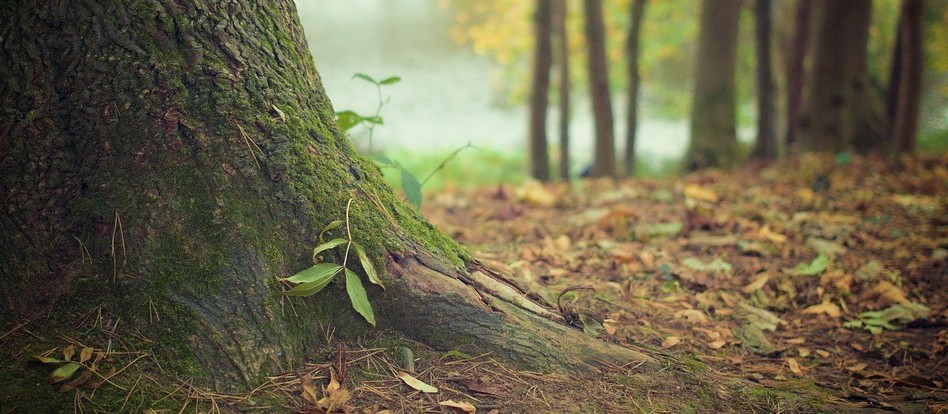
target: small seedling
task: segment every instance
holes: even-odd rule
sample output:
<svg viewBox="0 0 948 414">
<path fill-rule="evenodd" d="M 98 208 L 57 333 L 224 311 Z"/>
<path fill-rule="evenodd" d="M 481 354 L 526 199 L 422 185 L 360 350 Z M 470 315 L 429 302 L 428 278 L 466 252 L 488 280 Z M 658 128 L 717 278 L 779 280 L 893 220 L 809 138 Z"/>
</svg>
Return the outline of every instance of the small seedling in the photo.
<svg viewBox="0 0 948 414">
<path fill-rule="evenodd" d="M 372 326 L 376 325 L 374 313 L 361 280 L 357 274 L 347 266 L 350 249 L 354 250 L 370 282 L 384 288 L 383 284 L 376 271 L 361 245 L 353 240 L 349 223 L 349 212 L 353 199 L 350 198 L 346 206 L 345 222 L 337 220 L 330 223 L 319 234 L 320 244 L 314 248 L 312 255 L 314 266 L 299 272 L 292 276 L 280 280 L 296 285 L 284 294 L 291 296 L 311 296 L 323 290 L 333 279 L 338 273 L 344 273 L 347 292 L 353 308 L 369 322 Z M 321 262 L 320 254 L 344 244 L 346 245 L 342 264 L 328 263 Z M 325 234 L 334 229 L 342 226 L 345 223 L 346 238 L 335 238 L 328 241 L 324 239 Z"/>
</svg>

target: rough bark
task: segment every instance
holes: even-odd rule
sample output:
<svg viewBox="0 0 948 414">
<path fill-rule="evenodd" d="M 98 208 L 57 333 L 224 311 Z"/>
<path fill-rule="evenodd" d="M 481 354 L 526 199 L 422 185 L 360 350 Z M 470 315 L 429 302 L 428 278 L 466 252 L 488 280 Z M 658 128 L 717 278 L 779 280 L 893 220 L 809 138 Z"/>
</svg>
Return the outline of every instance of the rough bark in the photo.
<svg viewBox="0 0 948 414">
<path fill-rule="evenodd" d="M 635 148 L 638 118 L 638 103 L 640 84 L 639 50 L 641 26 L 645 7 L 646 0 L 634 0 L 630 7 L 630 26 L 626 43 L 628 64 L 627 113 L 626 121 L 627 125 L 627 136 L 624 155 L 624 175 L 629 178 L 635 173 Z"/>
<path fill-rule="evenodd" d="M 613 116 L 609 84 L 608 68 L 605 51 L 605 34 L 601 0 L 584 0 L 585 26 L 585 32 L 588 56 L 587 63 L 590 91 L 595 127 L 595 158 L 590 173 L 590 177 L 616 177 L 616 171 Z"/>
<path fill-rule="evenodd" d="M 685 169 L 689 171 L 712 167 L 727 167 L 736 163 L 737 151 L 735 108 L 735 66 L 737 50 L 738 28 L 741 0 L 704 0 L 702 4 L 697 55 L 694 78 L 695 82 L 694 98 L 692 103 L 689 147 L 685 156 Z"/>
<path fill-rule="evenodd" d="M 812 66 L 808 75 L 807 98 L 798 125 L 799 149 L 804 152 L 836 152 L 854 148 L 865 151 L 880 147 L 888 136 L 878 123 L 881 113 L 876 97 L 872 95 L 868 83 L 867 44 L 871 13 L 871 2 L 867 0 L 840 0 L 814 3 L 814 11 L 817 25 Z"/>
<path fill-rule="evenodd" d="M 915 147 L 921 100 L 924 71 L 923 19 L 924 9 L 923 0 L 903 0 L 899 25 L 899 43 L 897 59 L 899 76 L 895 77 L 898 81 L 898 85 L 890 85 L 889 88 L 897 90 L 893 118 L 893 133 L 896 152 L 900 154 L 913 152 Z"/>
<path fill-rule="evenodd" d="M 309 266 L 320 228 L 343 217 L 348 199 L 352 198 L 351 231 L 384 274 L 389 289 L 369 288 L 369 298 L 378 310 L 379 327 L 394 329 L 439 347 L 492 352 L 536 369 L 584 369 L 602 360 L 623 361 L 647 358 L 643 355 L 583 336 L 579 330 L 560 325 L 557 315 L 529 301 L 496 274 L 484 269 L 397 197 L 383 181 L 379 169 L 357 154 L 335 124 L 331 105 L 314 66 L 292 0 L 212 3 L 182 0 L 147 0 L 134 3 L 88 0 L 61 3 L 40 1 L 0 2 L 0 78 L 0 195 L 0 295 L 3 323 L 56 303 L 55 312 L 84 311 L 97 306 L 150 338 L 163 368 L 220 390 L 252 386 L 264 376 L 299 364 L 319 339 L 319 324 L 330 323 L 349 339 L 370 328 L 351 308 L 339 283 L 310 298 L 293 299 L 294 311 L 280 311 L 283 298 L 278 280 Z"/>
<path fill-rule="evenodd" d="M 801 104 L 804 90 L 805 76 L 804 63 L 807 53 L 811 29 L 810 19 L 812 6 L 812 0 L 799 0 L 796 10 L 794 21 L 794 29 L 790 51 L 786 64 L 787 80 L 787 105 L 786 109 L 787 125 L 786 134 L 784 139 L 786 147 L 793 148 L 797 138 L 797 129 Z"/>
<path fill-rule="evenodd" d="M 566 0 L 553 0 L 553 22 L 554 38 L 556 42 L 556 49 L 555 58 L 559 81 L 558 109 L 559 109 L 558 125 L 560 153 L 558 170 L 560 179 L 567 182 L 570 178 L 570 152 L 569 148 L 570 136 L 569 130 L 570 120 L 570 98 L 569 39 L 566 24 L 566 20 L 568 13 L 568 8 Z"/>
<path fill-rule="evenodd" d="M 551 0 L 537 0 L 534 16 L 534 38 L 535 42 L 530 106 L 529 127 L 531 177 L 543 181 L 549 180 L 550 176 L 546 124 L 549 100 L 550 73 L 552 65 L 552 46 L 551 42 L 552 28 Z"/>
<path fill-rule="evenodd" d="M 759 160 L 771 160 L 776 159 L 778 152 L 778 145 L 775 121 L 776 113 L 775 109 L 774 94 L 775 87 L 773 78 L 772 61 L 772 24 L 773 4 L 772 0 L 757 0 L 756 5 L 756 11 L 755 28 L 757 60 L 757 98 L 758 102 L 757 137 L 752 156 Z"/>
</svg>

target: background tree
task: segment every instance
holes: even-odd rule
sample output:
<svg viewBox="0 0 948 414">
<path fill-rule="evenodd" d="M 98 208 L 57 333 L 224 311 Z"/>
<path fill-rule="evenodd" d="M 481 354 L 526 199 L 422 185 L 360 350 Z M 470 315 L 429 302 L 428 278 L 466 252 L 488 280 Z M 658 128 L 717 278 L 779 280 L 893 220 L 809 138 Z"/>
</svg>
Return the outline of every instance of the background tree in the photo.
<svg viewBox="0 0 948 414">
<path fill-rule="evenodd" d="M 810 19 L 812 6 L 812 0 L 799 0 L 795 9 L 794 15 L 792 36 L 789 51 L 786 55 L 786 90 L 787 98 L 786 113 L 787 123 L 784 141 L 788 148 L 793 147 L 796 140 L 798 122 L 801 103 L 803 95 L 805 74 L 804 63 L 807 53 L 811 29 Z"/>
<path fill-rule="evenodd" d="M 640 83 L 641 78 L 640 74 L 639 51 L 641 26 L 645 8 L 646 0 L 633 0 L 630 9 L 630 25 L 626 43 L 628 64 L 627 63 L 628 77 L 627 100 L 627 136 L 625 148 L 624 175 L 629 177 L 635 173 L 635 146 L 638 122 L 638 107 Z"/>
<path fill-rule="evenodd" d="M 738 150 L 736 137 L 735 100 L 735 64 L 737 53 L 738 26 L 741 6 L 741 0 L 704 0 L 701 7 L 700 30 L 694 75 L 695 87 L 693 97 L 689 146 L 685 156 L 685 169 L 689 171 L 710 167 L 731 166 L 736 160 Z"/>
<path fill-rule="evenodd" d="M 877 97 L 871 90 L 868 83 L 867 49 L 872 3 L 868 0 L 840 0 L 814 3 L 814 15 L 816 27 L 812 52 L 813 62 L 807 76 L 806 99 L 798 124 L 799 140 L 799 150 L 806 152 L 812 151 L 833 152 L 846 150 L 852 147 L 865 151 L 883 147 L 889 135 L 878 121 L 882 119 Z"/>
<path fill-rule="evenodd" d="M 333 111 L 309 53 L 293 0 L 226 3 L 142 1 L 131 7 L 115 1 L 106 8 L 96 0 L 77 0 L 66 4 L 41 1 L 2 2 L 0 64 L 0 117 L 0 277 L 1 323 L 10 324 L 16 318 L 50 313 L 50 322 L 30 328 L 56 338 L 71 314 L 85 314 L 93 309 L 122 320 L 122 326 L 150 339 L 140 344 L 160 361 L 164 370 L 219 389 L 249 387 L 268 374 L 302 363 L 305 355 L 321 340 L 319 324 L 331 323 L 344 338 L 354 338 L 371 328 L 350 306 L 342 283 L 334 283 L 314 297 L 294 301 L 284 312 L 280 278 L 310 267 L 321 229 L 337 219 L 347 221 L 330 236 L 351 234 L 382 274 L 387 289 L 368 288 L 378 327 L 401 333 L 440 349 L 483 352 L 535 369 L 585 369 L 601 360 L 623 363 L 646 356 L 598 341 L 560 323 L 562 316 L 532 302 L 495 272 L 485 268 L 393 193 L 375 166 L 357 154 L 335 124 Z M 325 260 L 342 264 L 342 254 L 326 254 Z"/>
<path fill-rule="evenodd" d="M 891 113 L 895 148 L 898 153 L 910 153 L 914 151 L 918 126 L 924 71 L 924 46 L 923 25 L 924 5 L 922 0 L 903 0 L 900 14 L 897 39 L 897 46 L 893 55 L 893 74 L 889 87 L 890 93 L 895 99 Z"/>
<path fill-rule="evenodd" d="M 616 169 L 613 116 L 609 86 L 608 68 L 605 51 L 605 36 L 601 0 L 584 0 L 585 30 L 588 56 L 587 61 L 590 94 L 595 125 L 595 139 L 594 160 L 590 173 L 590 177 L 616 177 Z"/>
<path fill-rule="evenodd" d="M 762 160 L 774 160 L 778 154 L 778 143 L 776 131 L 774 85 L 772 65 L 772 24 L 773 4 L 772 0 L 757 0 L 755 11 L 755 42 L 757 58 L 757 104 L 758 108 L 757 131 L 757 137 L 752 157 Z"/>
<path fill-rule="evenodd" d="M 566 0 L 553 0 L 553 30 L 556 47 L 555 59 L 559 83 L 558 92 L 558 106 L 559 110 L 558 125 L 560 154 L 558 171 L 560 179 L 566 181 L 570 179 L 570 152 L 569 148 L 570 136 L 569 130 L 570 120 L 570 60 L 568 31 L 566 26 L 567 16 L 569 11 Z"/>
<path fill-rule="evenodd" d="M 552 64 L 552 50 L 551 41 L 552 29 L 551 0 L 537 0 L 534 16 L 535 47 L 532 83 L 531 90 L 529 131 L 531 170 L 531 175 L 538 180 L 545 181 L 550 179 L 546 125 L 549 97 L 550 75 Z"/>
</svg>

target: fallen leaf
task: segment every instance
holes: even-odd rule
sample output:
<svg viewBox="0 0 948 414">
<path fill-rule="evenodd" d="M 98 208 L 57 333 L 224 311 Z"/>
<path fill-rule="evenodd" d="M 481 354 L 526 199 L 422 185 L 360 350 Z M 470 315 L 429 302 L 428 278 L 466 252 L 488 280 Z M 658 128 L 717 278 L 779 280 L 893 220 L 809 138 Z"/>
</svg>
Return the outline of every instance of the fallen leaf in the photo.
<svg viewBox="0 0 948 414">
<path fill-rule="evenodd" d="M 398 372 L 397 377 L 407 384 L 407 385 L 416 390 L 427 393 L 437 393 L 438 389 L 437 388 L 419 380 L 416 378 L 405 372 Z"/>
<path fill-rule="evenodd" d="M 518 198 L 528 205 L 535 207 L 547 208 L 555 205 L 556 199 L 554 195 L 544 187 L 542 183 L 535 181 L 530 181 L 523 186 L 517 193 Z"/>
<path fill-rule="evenodd" d="M 718 202 L 719 198 L 716 192 L 701 186 L 693 184 L 689 184 L 684 187 L 683 191 L 683 195 L 688 198 L 708 202 L 713 204 Z"/>
<path fill-rule="evenodd" d="M 61 366 L 52 372 L 49 378 L 50 382 L 55 383 L 63 381 L 70 378 L 81 366 L 79 363 L 74 362 L 70 362 Z"/>
<path fill-rule="evenodd" d="M 313 379 L 310 375 L 306 375 L 301 377 L 302 391 L 301 396 L 308 402 L 315 405 L 318 400 L 316 392 L 316 388 Z"/>
<path fill-rule="evenodd" d="M 758 232 L 759 236 L 776 244 L 781 244 L 787 241 L 787 237 L 779 233 L 772 231 L 768 225 L 764 225 Z"/>
<path fill-rule="evenodd" d="M 476 407 L 471 404 L 463 402 L 456 402 L 452 400 L 447 400 L 438 403 L 439 405 L 456 409 L 466 413 L 476 413 Z"/>
<path fill-rule="evenodd" d="M 710 320 L 703 311 L 695 309 L 687 309 L 679 311 L 674 314 L 675 317 L 683 319 L 690 323 L 706 323 Z"/>
<path fill-rule="evenodd" d="M 75 346 L 71 344 L 64 348 L 63 352 L 64 356 L 64 360 L 69 361 L 70 361 L 75 354 Z"/>
<path fill-rule="evenodd" d="M 727 341 L 723 339 L 719 339 L 712 341 L 707 343 L 707 344 L 711 349 L 715 349 L 715 350 L 719 349 L 723 347 L 727 344 Z"/>
<path fill-rule="evenodd" d="M 80 355 L 80 363 L 84 363 L 90 359 L 93 353 L 93 348 L 89 347 L 85 347 L 81 350 Z"/>
<path fill-rule="evenodd" d="M 787 344 L 796 345 L 802 344 L 806 342 L 806 339 L 802 337 L 797 337 L 795 338 L 790 338 L 785 341 Z"/>
<path fill-rule="evenodd" d="M 756 277 L 753 281 L 742 288 L 742 292 L 749 294 L 755 291 L 759 290 L 764 287 L 771 277 L 765 273 Z"/>
<path fill-rule="evenodd" d="M 808 348 L 802 347 L 800 348 L 798 348 L 798 352 L 799 356 L 804 358 L 810 355 L 810 351 Z"/>
<path fill-rule="evenodd" d="M 864 370 L 867 366 L 867 364 L 861 362 L 845 368 L 851 372 L 859 372 Z"/>
<path fill-rule="evenodd" d="M 796 360 L 796 359 L 791 357 L 787 359 L 787 363 L 791 371 L 795 374 L 799 376 L 803 376 L 803 372 L 799 364 Z"/>
<path fill-rule="evenodd" d="M 802 314 L 824 314 L 829 316 L 833 318 L 837 318 L 841 316 L 842 312 L 838 305 L 835 304 L 828 301 L 826 301 L 820 304 L 810 306 L 802 310 Z"/>
<path fill-rule="evenodd" d="M 328 395 L 318 401 L 316 405 L 321 408 L 326 412 L 329 413 L 333 412 L 342 407 L 351 399 L 350 393 L 345 388 L 340 388 L 331 393 L 326 392 Z"/>
<path fill-rule="evenodd" d="M 681 341 L 679 337 L 675 336 L 669 336 L 665 338 L 661 344 L 661 348 L 664 349 L 668 349 L 680 343 Z"/>
</svg>

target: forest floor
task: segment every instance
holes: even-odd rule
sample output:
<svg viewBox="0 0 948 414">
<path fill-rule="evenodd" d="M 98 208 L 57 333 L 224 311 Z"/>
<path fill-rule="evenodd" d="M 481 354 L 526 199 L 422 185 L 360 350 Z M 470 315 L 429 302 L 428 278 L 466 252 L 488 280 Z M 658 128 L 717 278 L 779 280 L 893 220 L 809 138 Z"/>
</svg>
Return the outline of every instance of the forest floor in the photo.
<svg viewBox="0 0 948 414">
<path fill-rule="evenodd" d="M 439 352 L 381 331 L 357 344 L 334 341 L 331 326 L 321 335 L 327 339 L 306 365 L 267 380 L 249 394 L 229 395 L 199 389 L 186 380 L 155 378 L 144 365 L 146 354 L 112 347 L 115 327 L 98 329 L 108 335 L 111 351 L 101 363 L 113 367 L 101 381 L 88 372 L 58 388 L 64 395 L 72 394 L 74 412 L 203 412 L 488 413 L 746 413 L 877 412 L 948 413 L 948 174 L 948 156 L 892 164 L 856 157 L 790 159 L 767 166 L 750 166 L 728 172 L 708 171 L 671 179 L 601 180 L 444 190 L 426 195 L 422 210 L 432 223 L 466 246 L 480 262 L 574 319 L 577 329 L 654 357 L 658 365 L 602 366 L 593 376 L 519 371 L 487 355 Z M 92 346 L 64 336 L 66 354 L 92 359 Z M 20 325 L 0 336 L 4 341 L 33 334 Z M 43 366 L 26 371 L 46 388 Z M 118 407 L 101 405 L 107 392 Z"/>
<path fill-rule="evenodd" d="M 660 349 L 677 360 L 694 361 L 718 376 L 742 378 L 761 385 L 807 383 L 831 392 L 846 407 L 898 412 L 948 412 L 948 156 L 894 166 L 873 159 L 841 157 L 793 159 L 765 167 L 747 167 L 729 172 L 711 171 L 665 180 L 586 181 L 563 184 L 508 186 L 441 192 L 427 197 L 424 212 L 433 223 L 472 250 L 481 261 L 506 271 L 517 282 L 555 305 L 561 292 L 572 290 L 559 298 L 560 304 L 601 321 L 586 323 L 586 331 L 619 343 Z M 612 399 L 610 393 L 590 392 L 587 401 Z M 762 412 L 788 412 L 778 406 L 760 407 Z M 629 408 L 627 412 L 653 412 L 654 407 Z M 595 405 L 610 413 L 609 401 Z"/>
</svg>

